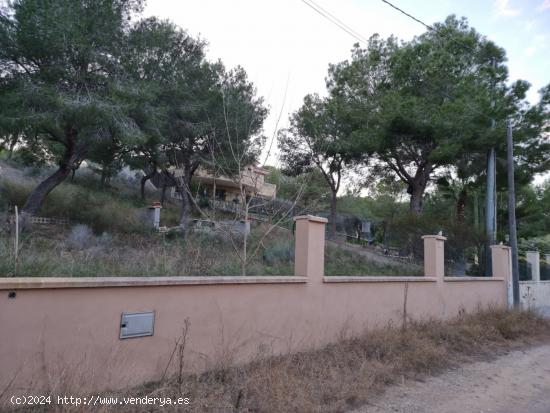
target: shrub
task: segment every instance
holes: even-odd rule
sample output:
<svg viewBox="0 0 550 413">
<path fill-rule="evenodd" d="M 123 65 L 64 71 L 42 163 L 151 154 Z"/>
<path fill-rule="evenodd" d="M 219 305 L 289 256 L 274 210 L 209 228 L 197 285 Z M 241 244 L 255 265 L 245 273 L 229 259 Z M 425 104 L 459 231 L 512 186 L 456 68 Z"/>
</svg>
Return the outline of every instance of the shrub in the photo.
<svg viewBox="0 0 550 413">
<path fill-rule="evenodd" d="M 104 231 L 100 236 L 95 236 L 92 230 L 88 225 L 78 224 L 72 228 L 66 240 L 67 245 L 71 249 L 80 251 L 94 247 L 100 249 L 104 249 L 112 245 L 113 237 Z"/>
<path fill-rule="evenodd" d="M 95 238 L 93 232 L 89 226 L 81 224 L 75 226 L 71 229 L 70 233 L 66 241 L 68 245 L 71 249 L 78 250 L 82 250 L 90 248 L 91 246 L 95 244 Z"/>
<path fill-rule="evenodd" d="M 5 209 L 9 206 L 16 205 L 20 207 L 24 204 L 31 189 L 30 185 L 23 184 L 14 182 L 7 179 L 2 179 L 0 182 L 0 208 Z"/>
<path fill-rule="evenodd" d="M 294 246 L 289 242 L 285 243 L 278 243 L 268 247 L 265 249 L 262 256 L 265 263 L 269 265 L 275 265 L 287 262 L 292 262 L 294 259 Z"/>
</svg>

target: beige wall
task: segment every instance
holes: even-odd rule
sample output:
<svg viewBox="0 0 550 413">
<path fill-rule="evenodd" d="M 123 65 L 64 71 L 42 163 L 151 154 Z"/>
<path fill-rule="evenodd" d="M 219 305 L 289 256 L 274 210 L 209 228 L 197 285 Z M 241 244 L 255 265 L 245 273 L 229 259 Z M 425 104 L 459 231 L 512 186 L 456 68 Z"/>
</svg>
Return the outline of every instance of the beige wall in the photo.
<svg viewBox="0 0 550 413">
<path fill-rule="evenodd" d="M 492 247 L 496 278 L 443 277 L 443 236 L 425 236 L 426 277 L 324 277 L 324 218 L 306 216 L 297 218 L 295 275 L 286 277 L 191 277 L 145 278 L 0 279 L 0 390 L 12 382 L 9 392 L 79 392 L 126 387 L 161 377 L 187 317 L 191 322 L 186 357 L 186 369 L 199 371 L 216 367 L 226 363 L 250 360 L 260 353 L 267 354 L 314 348 L 335 340 L 343 334 L 352 335 L 373 327 L 402 321 L 404 296 L 407 290 L 407 312 L 410 317 L 453 317 L 461 310 L 474 310 L 480 305 L 506 305 L 506 281 L 509 276 L 509 248 L 501 246 Z M 121 312 L 156 311 L 155 336 L 119 340 Z M 16 293 L 16 298 L 8 298 L 9 292 Z"/>
<path fill-rule="evenodd" d="M 522 308 L 526 309 L 537 310 L 550 317 L 550 281 L 520 281 L 520 301 Z"/>
</svg>

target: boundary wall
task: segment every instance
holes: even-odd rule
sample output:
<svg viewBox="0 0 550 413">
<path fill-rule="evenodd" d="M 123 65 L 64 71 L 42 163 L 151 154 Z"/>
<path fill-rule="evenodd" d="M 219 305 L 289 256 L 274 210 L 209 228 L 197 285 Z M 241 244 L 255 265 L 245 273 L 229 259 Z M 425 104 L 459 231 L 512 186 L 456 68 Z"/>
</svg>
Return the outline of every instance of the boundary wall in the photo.
<svg viewBox="0 0 550 413">
<path fill-rule="evenodd" d="M 418 319 L 431 317 L 444 319 L 488 305 L 507 306 L 507 286 L 510 279 L 510 248 L 499 244 L 492 247 L 494 277 L 444 277 L 444 237 L 439 235 L 424 236 L 425 273 L 424 277 L 392 276 L 324 276 L 325 218 L 299 215 L 296 220 L 295 275 L 288 276 L 118 278 L 0 278 L 0 389 L 6 394 L 22 393 L 29 394 L 113 390 L 161 379 L 187 319 L 190 323 L 185 353 L 186 371 L 205 371 L 252 360 L 259 355 L 269 355 L 317 348 L 346 336 L 362 334 L 370 328 L 402 323 L 404 317 Z M 154 335 L 120 340 L 122 312 L 155 312 Z"/>
</svg>

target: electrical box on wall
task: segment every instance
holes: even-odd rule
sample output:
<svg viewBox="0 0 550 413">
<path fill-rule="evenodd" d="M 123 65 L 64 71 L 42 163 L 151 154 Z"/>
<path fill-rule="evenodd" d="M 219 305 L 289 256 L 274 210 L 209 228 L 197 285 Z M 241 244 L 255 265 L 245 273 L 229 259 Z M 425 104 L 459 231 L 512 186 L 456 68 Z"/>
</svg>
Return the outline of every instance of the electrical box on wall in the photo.
<svg viewBox="0 0 550 413">
<path fill-rule="evenodd" d="M 120 328 L 120 339 L 139 337 L 152 336 L 154 332 L 155 311 L 150 312 L 128 313 L 122 312 Z"/>
</svg>

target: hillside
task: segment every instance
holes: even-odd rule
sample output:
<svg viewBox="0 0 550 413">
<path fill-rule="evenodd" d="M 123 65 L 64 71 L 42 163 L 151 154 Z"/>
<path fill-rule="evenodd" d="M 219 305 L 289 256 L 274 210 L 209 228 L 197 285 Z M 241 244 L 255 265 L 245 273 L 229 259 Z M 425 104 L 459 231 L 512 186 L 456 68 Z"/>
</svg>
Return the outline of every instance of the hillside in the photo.
<svg viewBox="0 0 550 413">
<path fill-rule="evenodd" d="M 5 276 L 181 276 L 206 275 L 237 275 L 241 273 L 241 262 L 235 248 L 241 248 L 219 232 L 193 232 L 184 238 L 179 232 L 157 233 L 145 224 L 145 211 L 150 202 L 158 199 L 158 193 L 150 189 L 147 194 L 147 202 L 140 200 L 138 180 L 121 174 L 102 189 L 99 179 L 88 169 L 78 170 L 74 181 L 68 180 L 49 195 L 40 216 L 68 219 L 69 224 L 56 226 L 38 225 L 22 236 L 17 267 L 14 261 L 13 240 L 9 224 L 4 224 L 0 242 L 0 275 Z M 246 273 L 253 275 L 287 275 L 293 273 L 294 246 L 292 232 L 283 226 L 274 229 L 263 239 L 265 233 L 269 228 L 268 224 L 255 222 L 248 240 L 249 255 L 255 253 L 246 266 Z M 403 265 L 398 261 L 330 243 L 326 252 L 326 273 L 332 275 L 404 275 Z M 13 215 L 13 205 L 21 206 L 28 194 L 45 170 L 25 168 L 0 160 L 0 212 L 5 223 L 9 215 Z M 174 202 L 166 202 L 161 212 L 161 226 L 176 227 L 180 206 Z M 232 219 L 231 215 L 216 213 L 220 220 Z M 408 271 L 408 275 L 418 275 L 419 269 L 415 268 Z"/>
</svg>

